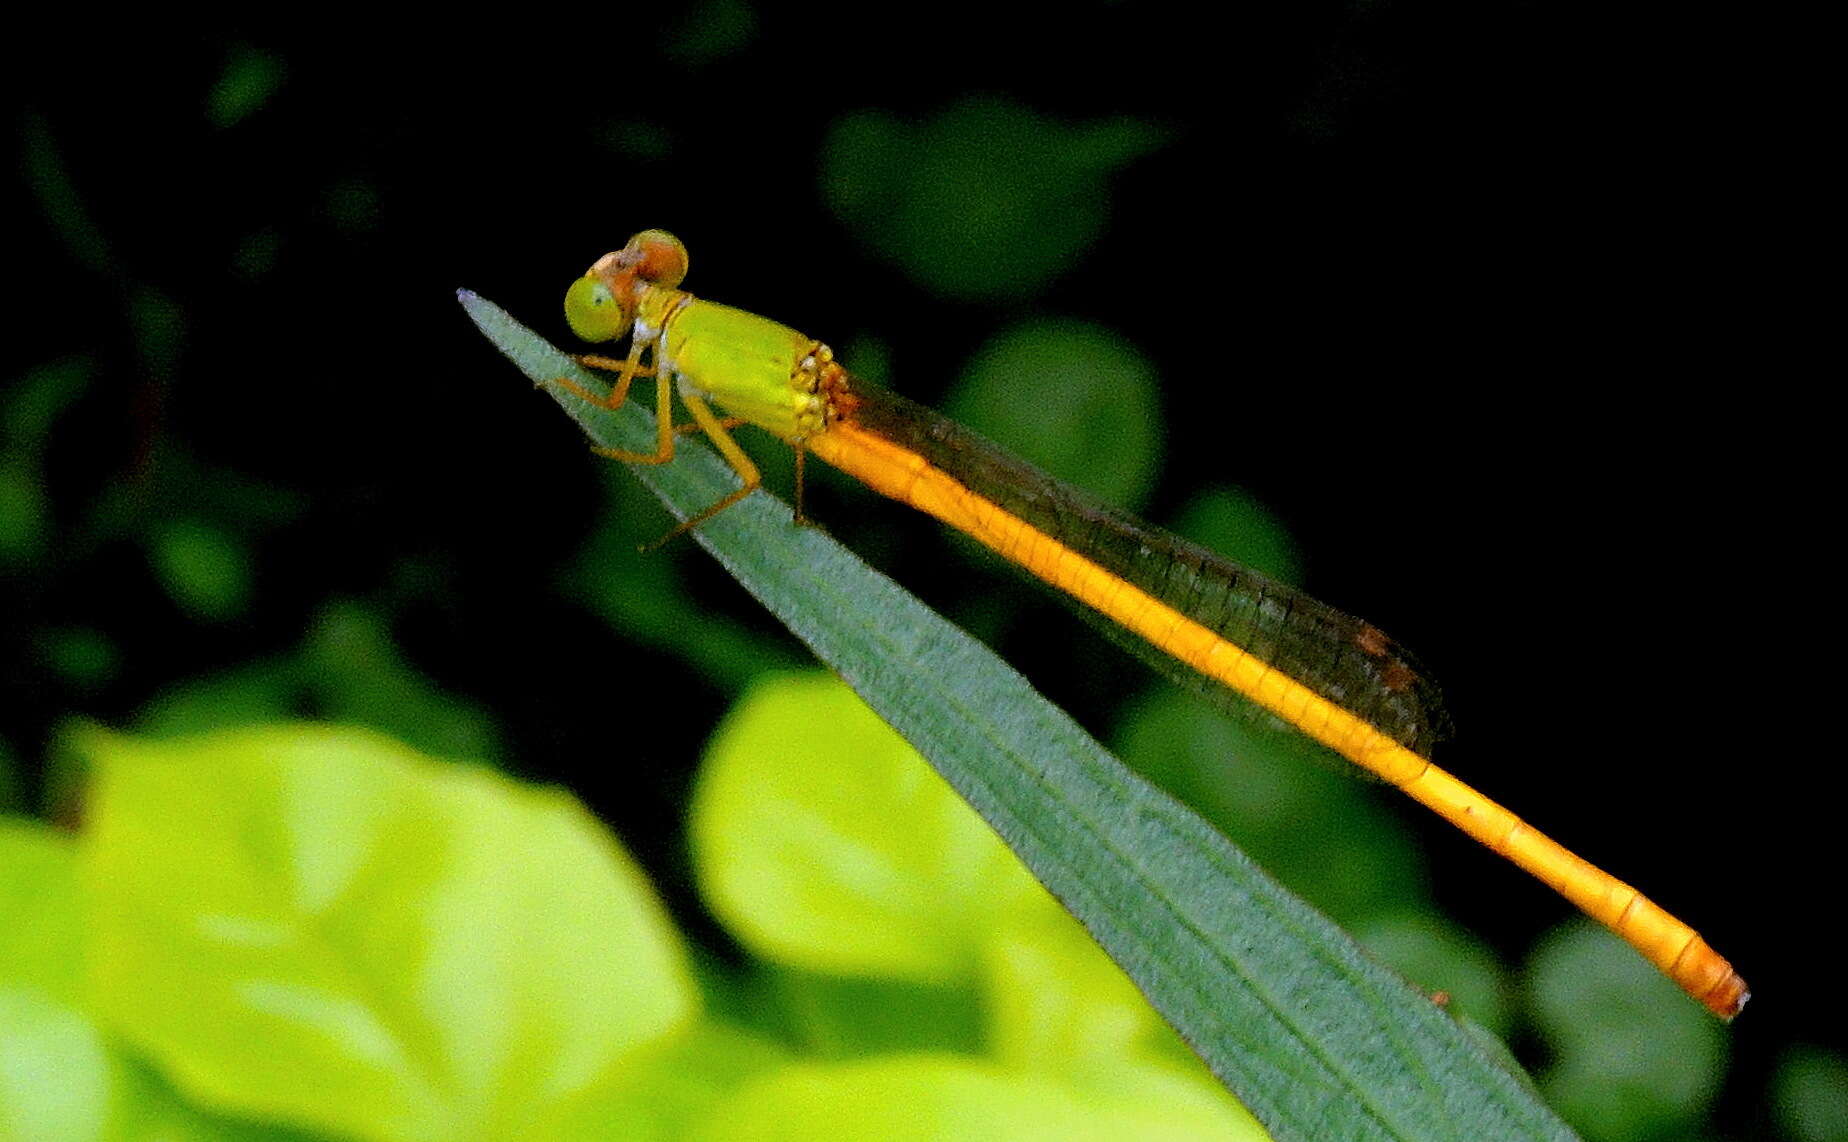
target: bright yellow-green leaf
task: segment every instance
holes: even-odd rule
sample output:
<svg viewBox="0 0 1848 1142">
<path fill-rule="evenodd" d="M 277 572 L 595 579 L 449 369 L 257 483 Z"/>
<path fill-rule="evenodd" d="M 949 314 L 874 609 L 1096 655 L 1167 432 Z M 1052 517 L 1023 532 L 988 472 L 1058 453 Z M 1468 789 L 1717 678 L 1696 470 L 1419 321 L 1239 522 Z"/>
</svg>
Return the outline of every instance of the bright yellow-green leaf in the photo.
<svg viewBox="0 0 1848 1142">
<path fill-rule="evenodd" d="M 0 980 L 0 1139 L 78 1142 L 100 1138 L 109 1117 L 113 1062 L 96 1027 L 82 1013 L 40 991 L 9 987 Z"/>
<path fill-rule="evenodd" d="M 771 960 L 817 971 L 938 983 L 973 978 L 982 944 L 1000 923 L 1031 909 L 1052 907 L 1049 899 L 993 832 L 905 742 L 832 675 L 819 673 L 773 676 L 747 692 L 709 744 L 692 805 L 692 843 L 703 891 L 714 910 L 748 946 Z"/>
<path fill-rule="evenodd" d="M 92 985 L 99 1012 L 197 1099 L 219 1108 L 377 1139 L 508 1138 L 601 1079 L 625 1055 L 686 1021 L 695 1007 L 693 984 L 676 935 L 638 870 L 574 801 L 555 791 L 520 786 L 486 771 L 437 764 L 371 731 L 283 725 L 156 742 L 87 730 L 76 739 L 94 769 L 84 857 L 93 910 Z"/>
<path fill-rule="evenodd" d="M 1268 1137 L 1220 1091 L 1158 1066 L 1126 1066 L 1109 1085 L 1081 1085 L 954 1056 L 914 1054 L 847 1063 L 794 1065 L 769 1073 L 729 1098 L 691 1137 L 703 1142 L 800 1142 L 834 1138 L 866 1142 L 1048 1142 L 1260 1142 Z"/>
<path fill-rule="evenodd" d="M 67 834 L 25 819 L 0 819 L 0 987 L 31 989 L 63 1001 L 76 1001 L 81 971 L 82 936 L 75 841 Z"/>
<path fill-rule="evenodd" d="M 75 843 L 71 837 L 36 822 L 0 819 L 0 1141 L 39 1139 L 79 1142 L 104 1137 L 118 1071 L 98 1028 L 78 1007 L 83 945 Z"/>
<path fill-rule="evenodd" d="M 1166 1025 L 1124 974 L 1068 915 L 1056 915 L 997 934 L 987 947 L 984 986 L 990 1049 L 1005 1063 L 1021 1068 L 1078 1071 L 1096 1064 L 1115 1065 L 1133 1054 L 1147 1051 L 1152 1040 L 1168 1031 Z"/>
</svg>

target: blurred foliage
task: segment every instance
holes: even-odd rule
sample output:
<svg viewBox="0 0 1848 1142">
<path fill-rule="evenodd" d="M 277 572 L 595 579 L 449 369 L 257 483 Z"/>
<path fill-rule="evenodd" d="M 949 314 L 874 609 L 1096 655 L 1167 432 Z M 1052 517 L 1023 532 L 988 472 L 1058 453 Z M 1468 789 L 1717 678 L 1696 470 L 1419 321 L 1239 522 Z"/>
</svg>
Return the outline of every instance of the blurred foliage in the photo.
<svg viewBox="0 0 1848 1142">
<path fill-rule="evenodd" d="M 5 740 L 0 738 L 0 813 L 22 811 L 25 807 L 20 787 L 19 766 Z"/>
<path fill-rule="evenodd" d="M 1622 1139 L 1681 1138 L 1703 1119 L 1725 1066 L 1725 1029 L 1695 1005 L 1675 1002 L 1679 989 L 1603 930 L 1580 921 L 1554 934 L 1536 952 L 1528 973 L 1533 1020 L 1552 1045 L 1553 1061 L 1538 1077 L 1549 1102 L 1592 1142 Z"/>
<path fill-rule="evenodd" d="M 231 1138 L 284 1125 L 351 1138 L 805 1138 L 822 1121 L 856 1139 L 944 1137 L 952 1122 L 980 1123 L 983 1138 L 1046 1138 L 1046 1121 L 1070 1123 L 1059 1137 L 1264 1138 L 1097 948 L 927 766 L 835 680 L 811 673 L 756 684 L 714 737 L 692 812 L 695 864 L 719 915 L 745 918 L 735 934 L 762 959 L 692 972 L 686 948 L 637 869 L 572 799 L 472 768 L 436 763 L 367 731 L 284 724 L 156 741 L 77 726 L 67 736 L 91 777 L 75 835 L 19 820 L 0 822 L 0 1092 L 0 1137 L 147 1138 Z M 756 1030 L 725 1022 L 725 996 L 753 993 Z M 920 943 L 947 953 L 920 960 Z"/>
<path fill-rule="evenodd" d="M 1233 486 L 1204 490 L 1188 502 L 1173 522 L 1172 530 L 1267 576 L 1288 584 L 1300 584 L 1302 579 L 1299 556 L 1289 534 L 1276 515 L 1248 491 Z"/>
<path fill-rule="evenodd" d="M 436 755 L 495 761 L 502 753 L 492 716 L 457 696 L 441 693 L 430 680 L 402 659 L 381 616 L 366 604 L 349 600 L 331 602 L 315 619 L 296 653 L 180 683 L 149 701 L 138 719 L 138 729 L 161 736 L 176 736 L 287 717 L 311 717 L 378 728 Z"/>
<path fill-rule="evenodd" d="M 694 69 L 707 66 L 743 50 L 756 35 L 758 16 L 747 0 L 697 0 L 682 9 L 678 15 L 679 26 L 671 30 L 666 39 L 666 48 L 675 58 Z"/>
<path fill-rule="evenodd" d="M 151 556 L 156 574 L 172 598 L 193 615 L 207 621 L 224 621 L 234 618 L 246 608 L 251 591 L 251 571 L 243 548 L 234 539 L 208 524 L 195 520 L 181 519 L 162 524 L 151 539 Z"/>
<path fill-rule="evenodd" d="M 973 977 L 983 944 L 1001 919 L 1056 906 L 989 827 L 846 687 L 823 675 L 760 683 L 714 736 L 691 805 L 691 841 L 704 895 L 720 918 L 759 955 L 811 971 L 850 976 L 871 975 L 923 983 L 964 983 Z M 921 832 L 893 829 L 896 820 L 920 823 Z"/>
<path fill-rule="evenodd" d="M 1270 721 L 1229 718 L 1182 692 L 1160 689 L 1136 701 L 1114 746 L 1118 755 L 1239 841 L 1241 847 L 1282 882 L 1343 925 L 1425 904 L 1422 863 L 1408 837 L 1365 785 L 1338 771 L 1318 746 Z"/>
<path fill-rule="evenodd" d="M 0 398 L 0 574 L 22 570 L 46 557 L 55 525 L 42 467 L 44 453 L 58 415 L 79 397 L 90 380 L 91 367 L 83 358 L 72 358 L 35 368 L 7 386 Z"/>
<path fill-rule="evenodd" d="M 1514 997 L 1505 970 L 1490 950 L 1453 925 L 1428 912 L 1382 913 L 1357 921 L 1351 933 L 1367 949 L 1458 1014 L 1496 1037 L 1506 1037 L 1513 1028 Z"/>
<path fill-rule="evenodd" d="M 284 81 L 284 64 L 276 56 L 247 45 L 238 45 L 232 50 L 217 81 L 209 92 L 206 109 L 207 120 L 220 129 L 235 126 L 260 110 L 271 100 Z"/>
<path fill-rule="evenodd" d="M 70 176 L 56 143 L 43 116 L 29 113 L 23 117 L 24 159 L 28 184 L 46 221 L 52 226 L 69 256 L 86 270 L 99 273 L 105 271 L 109 263 L 109 250 Z"/>
<path fill-rule="evenodd" d="M 932 291 L 950 298 L 991 299 L 1030 296 L 1073 267 L 1103 233 L 1110 211 L 1109 176 L 1160 146 L 1161 131 L 1129 117 L 1074 124 L 1063 123 L 1010 100 L 988 97 L 963 100 L 920 122 L 872 110 L 842 116 L 831 128 L 821 159 L 822 193 L 835 212 L 881 254 Z"/>
<path fill-rule="evenodd" d="M 968 424 L 1049 473 L 1095 493 L 1106 502 L 1132 510 L 1141 510 L 1154 486 L 1162 461 L 1158 385 L 1146 355 L 1107 329 L 1080 323 L 1039 321 L 1004 330 L 982 347 L 968 366 L 943 410 L 953 418 Z M 1036 398 L 1043 393 L 1058 393 L 1057 401 Z"/>
<path fill-rule="evenodd" d="M 786 642 L 749 632 L 730 619 L 703 606 L 682 587 L 689 560 L 703 557 L 688 543 L 672 545 L 670 550 L 636 558 L 637 548 L 660 538 L 674 524 L 657 499 L 620 467 L 610 463 L 599 468 L 609 494 L 594 530 L 560 580 L 565 589 L 625 638 L 662 654 L 685 659 L 688 664 L 729 691 L 737 691 L 765 670 L 796 664 Z"/>
<path fill-rule="evenodd" d="M 1848 1060 L 1838 1054 L 1811 1047 L 1798 1047 L 1789 1051 L 1780 1063 L 1774 1084 L 1773 1103 L 1778 1124 L 1793 1142 L 1841 1142 L 1848 1139 Z"/>
</svg>

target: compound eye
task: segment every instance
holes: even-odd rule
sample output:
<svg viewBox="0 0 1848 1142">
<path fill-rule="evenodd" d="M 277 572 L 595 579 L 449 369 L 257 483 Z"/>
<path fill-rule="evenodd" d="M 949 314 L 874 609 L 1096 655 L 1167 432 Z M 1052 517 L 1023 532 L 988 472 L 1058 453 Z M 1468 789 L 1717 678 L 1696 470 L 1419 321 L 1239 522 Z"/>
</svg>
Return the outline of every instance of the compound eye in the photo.
<svg viewBox="0 0 1848 1142">
<path fill-rule="evenodd" d="M 647 230 L 632 237 L 623 252 L 625 261 L 632 265 L 639 279 L 670 289 L 677 288 L 687 275 L 689 260 L 686 248 L 680 240 L 666 230 Z"/>
<path fill-rule="evenodd" d="M 565 315 L 573 333 L 586 342 L 602 342 L 618 339 L 629 331 L 633 316 L 627 299 L 618 295 L 607 280 L 593 271 L 576 280 L 569 288 L 565 300 Z"/>
</svg>

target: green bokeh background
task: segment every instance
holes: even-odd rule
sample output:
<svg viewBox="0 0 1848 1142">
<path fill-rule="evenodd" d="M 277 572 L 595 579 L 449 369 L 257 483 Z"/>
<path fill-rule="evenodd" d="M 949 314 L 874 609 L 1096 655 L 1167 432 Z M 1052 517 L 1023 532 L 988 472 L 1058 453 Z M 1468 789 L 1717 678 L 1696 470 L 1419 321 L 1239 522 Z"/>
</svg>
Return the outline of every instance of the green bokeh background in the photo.
<svg viewBox="0 0 1848 1142">
<path fill-rule="evenodd" d="M 786 321 L 832 343 L 850 367 L 950 412 L 1046 468 L 1377 622 L 1417 649 L 1444 685 L 1460 732 L 1439 759 L 1698 925 L 1760 994 L 1738 1025 L 1721 1030 L 1537 886 L 1378 789 L 1336 775 L 1271 730 L 1205 711 L 967 545 L 823 472 L 810 505 L 824 526 L 1018 664 L 1042 689 L 1397 967 L 1506 1039 L 1554 1105 L 1590 1138 L 1843 1138 L 1842 998 L 1822 979 L 1833 957 L 1787 917 L 1815 885 L 1788 884 L 1792 838 L 1822 837 L 1821 810 L 1766 793 L 1807 754 L 1772 748 L 1724 687 L 1751 686 L 1734 655 L 1763 620 L 1735 562 L 1769 550 L 1733 464 L 1744 424 L 1670 400 L 1671 384 L 1721 368 L 1746 310 L 1730 193 L 1646 62 L 1609 60 L 1597 29 L 1526 8 L 1462 15 L 1399 5 L 1299 5 L 1207 15 L 1186 4 L 936 7 L 908 18 L 715 1 L 558 40 L 515 28 L 398 38 L 323 32 L 133 36 L 20 58 L 5 70 L 15 173 L 6 200 L 14 301 L 0 388 L 0 809 L 68 831 L 85 825 L 87 770 L 67 731 L 78 716 L 153 739 L 289 717 L 371 726 L 427 753 L 566 787 L 632 852 L 715 989 L 730 980 L 737 1010 L 803 1008 L 748 991 L 763 954 L 696 879 L 686 833 L 695 776 L 721 722 L 756 682 L 810 661 L 689 543 L 637 557 L 669 520 L 618 466 L 592 461 L 576 432 L 473 332 L 452 300 L 467 285 L 561 340 L 561 290 L 595 257 L 643 227 L 670 227 L 691 246 L 693 291 Z M 847 972 L 805 981 L 837 1038 L 767 1029 L 782 1046 L 882 1060 L 906 1033 L 874 1026 L 889 997 L 854 999 Z M 759 435 L 746 442 L 786 494 L 788 453 Z M 1795 853 L 1833 885 L 1840 858 Z M 167 1089 L 155 1062 L 126 1081 Z"/>
</svg>

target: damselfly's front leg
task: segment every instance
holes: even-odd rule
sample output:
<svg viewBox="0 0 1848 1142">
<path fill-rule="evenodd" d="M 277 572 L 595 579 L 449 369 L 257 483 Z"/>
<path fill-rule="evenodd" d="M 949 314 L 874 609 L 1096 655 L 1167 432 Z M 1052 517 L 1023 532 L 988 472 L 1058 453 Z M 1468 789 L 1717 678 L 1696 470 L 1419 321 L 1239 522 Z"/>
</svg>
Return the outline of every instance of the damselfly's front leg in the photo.
<svg viewBox="0 0 1848 1142">
<path fill-rule="evenodd" d="M 593 393 L 569 378 L 561 376 L 542 383 L 558 386 L 588 403 L 613 410 L 620 408 L 625 402 L 634 379 L 639 376 L 652 376 L 658 371 L 652 366 L 640 365 L 640 357 L 648 342 L 634 341 L 625 360 L 595 354 L 573 355 L 572 359 L 584 367 L 619 374 L 607 396 Z"/>
<path fill-rule="evenodd" d="M 628 356 L 622 361 L 590 354 L 576 358 L 581 365 L 614 372 L 618 375 L 607 397 L 592 393 L 565 376 L 549 381 L 593 405 L 615 410 L 625 403 L 635 376 L 656 375 L 657 448 L 652 454 L 597 446 L 591 450 L 598 455 L 630 463 L 661 464 L 673 459 L 677 435 L 703 431 L 740 478 L 740 487 L 707 508 L 688 518 L 661 538 L 643 547 L 643 551 L 658 547 L 740 501 L 761 484 L 761 475 L 755 464 L 731 436 L 729 430 L 747 422 L 741 417 L 719 417 L 702 397 L 683 392 L 682 399 L 693 419 L 693 424 L 675 425 L 672 418 L 672 381 L 656 368 L 640 365 L 644 347 L 652 347 L 652 361 L 659 362 L 662 347 L 658 340 L 632 342 Z"/>
<path fill-rule="evenodd" d="M 549 382 L 594 405 L 614 410 L 626 403 L 630 387 L 637 376 L 656 375 L 657 446 L 653 454 L 593 446 L 592 451 L 602 456 L 631 463 L 660 464 L 670 461 L 674 454 L 675 427 L 672 420 L 672 385 L 669 379 L 659 376 L 659 368 L 640 364 L 644 347 L 653 347 L 653 360 L 659 362 L 660 344 L 638 338 L 632 341 L 626 360 L 620 361 L 595 355 L 586 355 L 576 358 L 580 364 L 617 373 L 617 378 L 607 396 L 598 396 L 566 377 L 554 378 Z"/>
</svg>

